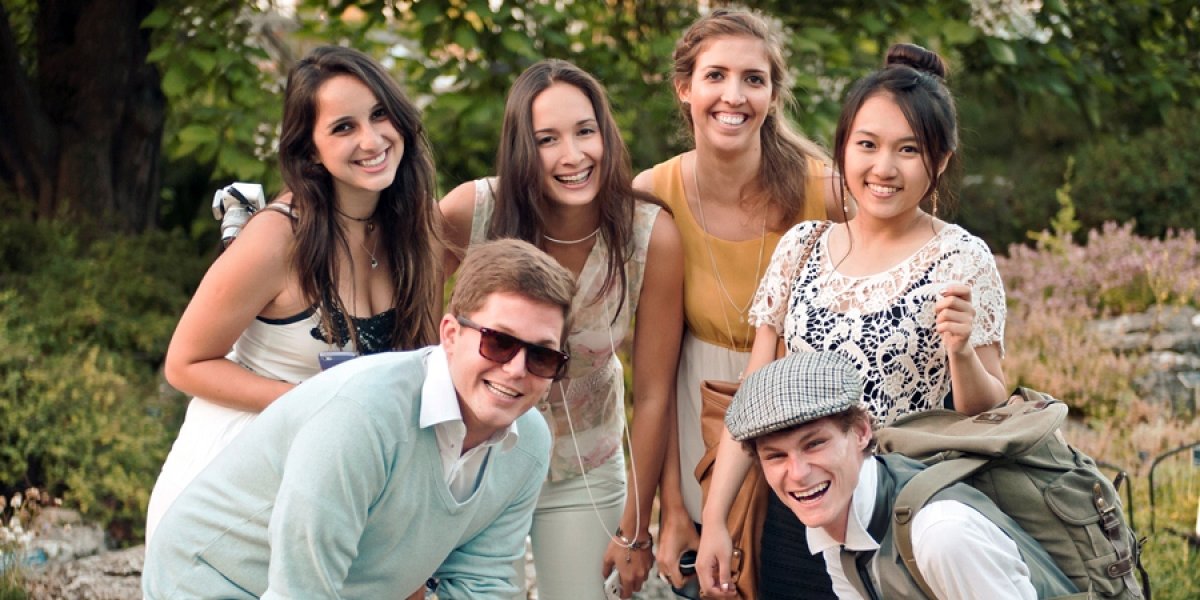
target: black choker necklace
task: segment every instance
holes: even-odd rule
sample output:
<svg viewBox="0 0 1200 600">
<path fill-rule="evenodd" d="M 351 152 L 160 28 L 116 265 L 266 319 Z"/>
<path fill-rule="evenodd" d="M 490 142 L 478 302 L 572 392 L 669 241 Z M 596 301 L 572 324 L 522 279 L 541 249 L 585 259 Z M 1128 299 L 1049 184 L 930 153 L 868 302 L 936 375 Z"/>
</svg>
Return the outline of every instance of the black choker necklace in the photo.
<svg viewBox="0 0 1200 600">
<path fill-rule="evenodd" d="M 358 222 L 366 224 L 366 229 L 368 232 L 373 231 L 375 226 L 374 222 L 375 214 L 365 217 L 356 217 L 346 213 L 339 208 L 335 207 L 334 209 L 336 213 L 348 219 Z"/>
</svg>

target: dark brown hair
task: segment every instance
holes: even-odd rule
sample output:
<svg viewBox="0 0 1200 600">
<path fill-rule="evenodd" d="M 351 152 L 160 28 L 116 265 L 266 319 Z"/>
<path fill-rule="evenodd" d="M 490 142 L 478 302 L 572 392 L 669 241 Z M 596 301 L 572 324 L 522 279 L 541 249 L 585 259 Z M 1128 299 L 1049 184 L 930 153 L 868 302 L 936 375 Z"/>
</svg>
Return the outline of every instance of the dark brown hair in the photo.
<svg viewBox="0 0 1200 600">
<path fill-rule="evenodd" d="M 783 223 L 790 225 L 805 209 L 806 178 L 810 175 L 806 158 L 814 158 L 827 163 L 828 158 L 820 147 L 796 130 L 782 112 L 795 104 L 791 89 L 792 81 L 785 59 L 781 32 L 762 14 L 742 8 L 719 8 L 694 22 L 677 41 L 673 55 L 673 77 L 676 88 L 690 86 L 698 57 L 715 38 L 749 37 L 761 41 L 770 66 L 769 76 L 772 87 L 772 104 L 760 131 L 762 157 L 754 192 L 783 209 Z M 688 105 L 681 103 L 680 108 L 690 132 L 695 129 Z"/>
<path fill-rule="evenodd" d="M 488 297 L 497 292 L 516 293 L 531 300 L 562 308 L 564 324 L 560 340 L 560 349 L 565 348 L 570 324 L 570 310 L 576 287 L 572 274 L 546 253 L 525 241 L 514 239 L 500 239 L 470 246 L 458 271 L 456 283 L 447 310 L 457 316 L 467 316 L 482 308 Z"/>
<path fill-rule="evenodd" d="M 884 67 L 858 80 L 851 88 L 845 100 L 835 133 L 834 159 L 839 172 L 845 173 L 845 155 L 854 119 L 864 103 L 873 96 L 884 95 L 891 97 L 903 113 L 917 140 L 925 169 L 930 179 L 930 186 L 922 198 L 928 212 L 934 212 L 929 204 L 934 192 L 938 192 L 938 208 L 949 206 L 952 200 L 950 186 L 938 172 L 938 166 L 950 155 L 946 173 L 956 173 L 958 161 L 958 140 L 957 113 L 954 99 L 944 81 L 947 74 L 947 64 L 935 53 L 913 44 L 895 44 L 888 49 Z M 840 200 L 845 207 L 844 189 Z"/>
<path fill-rule="evenodd" d="M 297 238 L 293 261 L 306 301 L 320 309 L 324 332 L 335 332 L 334 312 L 347 313 L 337 293 L 339 261 L 350 253 L 346 236 L 336 217 L 337 209 L 332 177 L 326 169 L 314 161 L 313 131 L 317 114 L 317 93 L 323 84 L 338 75 L 350 75 L 368 87 L 404 140 L 404 150 L 394 182 L 382 191 L 373 218 L 382 238 L 381 250 L 387 255 L 395 288 L 393 296 L 396 317 L 391 339 L 394 348 L 411 349 L 435 343 L 442 298 L 438 213 L 435 202 L 434 167 L 418 111 L 387 72 L 376 61 L 356 50 L 333 46 L 316 48 L 294 66 L 288 76 L 280 140 L 280 161 L 284 184 L 293 194 L 293 225 Z M 355 328 L 349 327 L 351 335 L 357 340 Z"/>
<path fill-rule="evenodd" d="M 633 189 L 629 155 L 614 118 L 603 86 L 590 74 L 569 62 L 557 59 L 545 59 L 528 67 L 512 85 L 507 96 L 501 136 L 496 162 L 498 179 L 494 214 L 487 234 L 490 239 L 514 237 L 543 248 L 544 212 L 553 201 L 545 187 L 542 165 L 534 133 L 532 106 L 538 95 L 557 82 L 574 86 L 587 97 L 593 108 L 604 149 L 603 157 L 596 169 L 599 190 L 594 201 L 598 203 L 601 236 L 609 249 L 605 279 L 593 301 L 600 301 L 618 282 L 623 297 L 627 284 L 624 266 L 633 254 L 633 217 L 637 199 L 662 206 L 652 195 Z"/>
</svg>

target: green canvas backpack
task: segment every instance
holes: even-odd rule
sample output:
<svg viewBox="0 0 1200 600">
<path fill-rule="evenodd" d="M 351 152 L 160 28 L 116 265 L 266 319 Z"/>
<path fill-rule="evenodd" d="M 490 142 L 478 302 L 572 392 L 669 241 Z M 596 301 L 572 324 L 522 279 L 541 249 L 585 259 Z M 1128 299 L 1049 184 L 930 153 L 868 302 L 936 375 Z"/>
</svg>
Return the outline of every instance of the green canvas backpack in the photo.
<svg viewBox="0 0 1200 600">
<path fill-rule="evenodd" d="M 1021 400 L 972 417 L 941 409 L 909 414 L 875 433 L 880 453 L 896 452 L 930 465 L 903 488 L 896 499 L 892 517 L 893 538 L 910 574 L 929 598 L 934 597 L 912 557 L 911 520 L 935 493 L 954 482 L 963 481 L 984 493 L 1038 542 L 1081 593 L 1070 597 L 1137 599 L 1149 598 L 1148 580 L 1140 565 L 1140 547 L 1124 516 L 1118 492 L 1091 458 L 1067 444 L 1059 430 L 1067 415 L 1066 405 L 1043 393 L 1021 387 L 1013 394 Z M 1146 594 L 1133 571 L 1140 571 Z"/>
</svg>

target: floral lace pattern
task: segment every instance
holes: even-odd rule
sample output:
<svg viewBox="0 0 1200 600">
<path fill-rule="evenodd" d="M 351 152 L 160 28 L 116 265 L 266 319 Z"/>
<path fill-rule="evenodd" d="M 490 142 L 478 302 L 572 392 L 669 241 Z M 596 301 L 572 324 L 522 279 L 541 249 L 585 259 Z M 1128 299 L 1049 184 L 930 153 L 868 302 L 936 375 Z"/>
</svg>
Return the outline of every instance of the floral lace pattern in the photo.
<svg viewBox="0 0 1200 600">
<path fill-rule="evenodd" d="M 820 238 L 806 264 L 798 264 L 805 242 L 818 223 L 809 221 L 795 226 L 783 236 L 756 294 L 750 314 L 756 325 L 770 324 L 783 335 L 789 352 L 822 350 L 839 352 L 853 359 L 864 379 L 864 401 L 883 426 L 908 413 L 940 406 L 950 387 L 948 359 L 940 338 L 934 331 L 934 301 L 946 283 L 961 282 L 971 287 L 975 317 L 970 343 L 975 346 L 1002 343 L 1006 309 L 1003 285 L 991 253 L 981 240 L 955 225 L 947 225 L 911 256 L 884 272 L 864 277 L 849 277 L 837 272 L 830 260 L 827 249 L 829 230 Z"/>
</svg>

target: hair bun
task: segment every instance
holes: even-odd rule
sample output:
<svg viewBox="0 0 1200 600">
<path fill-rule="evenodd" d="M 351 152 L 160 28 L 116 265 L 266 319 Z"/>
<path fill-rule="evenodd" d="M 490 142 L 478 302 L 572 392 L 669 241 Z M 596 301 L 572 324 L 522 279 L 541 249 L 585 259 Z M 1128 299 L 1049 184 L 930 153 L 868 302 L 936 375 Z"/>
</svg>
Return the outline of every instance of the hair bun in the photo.
<svg viewBox="0 0 1200 600">
<path fill-rule="evenodd" d="M 916 70 L 932 74 L 944 79 L 948 71 L 945 61 L 936 53 L 914 44 L 904 43 L 899 43 L 891 46 L 888 50 L 885 62 L 885 68 L 898 65 L 907 66 Z"/>
</svg>

